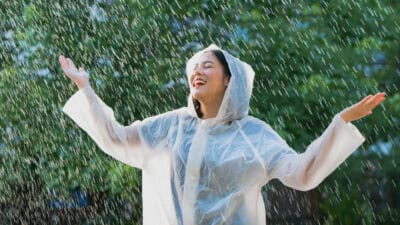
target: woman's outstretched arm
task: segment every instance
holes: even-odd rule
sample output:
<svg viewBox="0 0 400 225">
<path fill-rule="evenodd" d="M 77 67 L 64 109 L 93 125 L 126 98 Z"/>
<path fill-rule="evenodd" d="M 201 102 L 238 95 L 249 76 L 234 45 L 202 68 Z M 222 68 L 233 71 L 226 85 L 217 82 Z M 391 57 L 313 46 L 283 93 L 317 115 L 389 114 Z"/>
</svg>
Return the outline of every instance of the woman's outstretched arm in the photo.
<svg viewBox="0 0 400 225">
<path fill-rule="evenodd" d="M 118 160 L 132 166 L 140 168 L 144 157 L 144 150 L 140 148 L 139 127 L 140 121 L 136 121 L 128 126 L 124 126 L 118 123 L 115 119 L 113 111 L 98 97 L 89 84 L 89 75 L 83 68 L 77 69 L 71 59 L 60 56 L 59 60 L 62 68 L 66 75 L 77 85 L 79 89 L 67 102 L 62 110 L 83 129 L 84 129 L 104 152 Z"/>
<path fill-rule="evenodd" d="M 275 138 L 270 147 L 274 147 L 279 149 L 271 163 L 269 173 L 271 179 L 278 178 L 284 184 L 295 189 L 304 191 L 312 189 L 317 186 L 355 151 L 365 140 L 365 139 L 354 125 L 350 122 L 370 114 L 375 107 L 384 100 L 384 93 L 379 93 L 374 96 L 370 95 L 354 105 L 343 110 L 334 117 L 328 127 L 323 134 L 311 143 L 303 153 L 299 154 L 289 147 L 285 141 L 275 132 L 273 132 Z"/>
</svg>

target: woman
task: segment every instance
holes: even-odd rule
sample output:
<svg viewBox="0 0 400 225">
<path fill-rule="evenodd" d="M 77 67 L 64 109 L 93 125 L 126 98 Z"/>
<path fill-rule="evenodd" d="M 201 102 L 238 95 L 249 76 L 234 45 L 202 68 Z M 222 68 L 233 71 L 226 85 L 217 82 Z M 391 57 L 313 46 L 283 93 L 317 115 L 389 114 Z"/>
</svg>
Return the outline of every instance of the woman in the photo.
<svg viewBox="0 0 400 225">
<path fill-rule="evenodd" d="M 270 180 L 276 178 L 286 185 L 295 189 L 305 191 L 314 188 L 366 140 L 351 122 L 370 114 L 375 107 L 384 100 L 384 93 L 368 96 L 356 104 L 335 115 L 332 121 L 323 134 L 310 144 L 304 153 L 298 154 L 265 122 L 248 115 L 254 72 L 251 67 L 215 45 L 211 45 L 197 53 L 187 62 L 186 71 L 190 87 L 188 106 L 139 121 L 134 122 L 128 126 L 121 126 L 114 118 L 113 111 L 102 102 L 89 85 L 89 76 L 82 67 L 78 71 L 72 61 L 60 55 L 60 63 L 66 75 L 74 81 L 79 89 L 68 101 L 62 110 L 90 135 L 103 151 L 116 159 L 129 165 L 142 169 L 143 189 L 143 225 L 205 224 L 265 224 L 265 208 L 260 188 Z"/>
</svg>

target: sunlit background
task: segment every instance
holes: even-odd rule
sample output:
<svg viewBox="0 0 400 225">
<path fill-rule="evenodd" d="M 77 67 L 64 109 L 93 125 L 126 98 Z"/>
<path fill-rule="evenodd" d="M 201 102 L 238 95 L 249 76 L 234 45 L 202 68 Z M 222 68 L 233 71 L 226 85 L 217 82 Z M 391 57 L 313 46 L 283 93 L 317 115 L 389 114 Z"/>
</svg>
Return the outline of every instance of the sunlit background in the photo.
<svg viewBox="0 0 400 225">
<path fill-rule="evenodd" d="M 78 88 L 62 74 L 57 57 L 62 54 L 73 59 L 78 66 L 82 66 L 90 73 L 92 86 L 96 92 L 115 112 L 116 118 L 123 124 L 127 125 L 134 121 L 184 106 L 189 92 L 185 72 L 185 63 L 193 53 L 214 43 L 253 66 L 256 73 L 250 114 L 267 122 L 295 149 L 300 153 L 323 132 L 335 114 L 360 100 L 367 95 L 382 91 L 387 92 L 387 98 L 371 115 L 353 123 L 366 138 L 366 142 L 316 189 L 306 192 L 295 191 L 285 187 L 276 179 L 264 187 L 268 224 L 386 224 L 400 224 L 400 16 L 400 1 L 394 0 L 327 1 L 307 0 L 228 1 L 200 0 L 185 1 L 131 0 L 98 0 L 94 1 L 58 0 L 0 0 L 0 224 L 141 224 L 141 172 L 116 161 L 101 151 L 84 131 L 60 111 L 66 101 Z"/>
</svg>

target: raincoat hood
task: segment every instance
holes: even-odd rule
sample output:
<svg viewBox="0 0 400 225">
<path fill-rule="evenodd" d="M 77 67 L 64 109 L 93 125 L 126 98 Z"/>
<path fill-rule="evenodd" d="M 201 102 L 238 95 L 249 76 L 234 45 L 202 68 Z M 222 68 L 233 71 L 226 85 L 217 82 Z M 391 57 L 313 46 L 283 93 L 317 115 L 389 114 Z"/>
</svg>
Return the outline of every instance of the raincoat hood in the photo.
<svg viewBox="0 0 400 225">
<path fill-rule="evenodd" d="M 186 74 L 190 83 L 190 77 L 194 70 L 194 67 L 200 57 L 204 52 L 212 50 L 218 50 L 222 51 L 228 64 L 231 75 L 230 81 L 226 90 L 216 118 L 209 119 L 209 123 L 215 125 L 221 123 L 226 123 L 240 119 L 248 115 L 250 98 L 252 91 L 254 76 L 254 71 L 250 65 L 240 60 L 221 48 L 214 44 L 212 44 L 204 49 L 199 51 L 187 61 L 186 68 Z M 196 111 L 192 94 L 193 87 L 189 83 L 190 91 L 188 99 L 188 113 L 194 117 L 199 118 Z"/>
</svg>

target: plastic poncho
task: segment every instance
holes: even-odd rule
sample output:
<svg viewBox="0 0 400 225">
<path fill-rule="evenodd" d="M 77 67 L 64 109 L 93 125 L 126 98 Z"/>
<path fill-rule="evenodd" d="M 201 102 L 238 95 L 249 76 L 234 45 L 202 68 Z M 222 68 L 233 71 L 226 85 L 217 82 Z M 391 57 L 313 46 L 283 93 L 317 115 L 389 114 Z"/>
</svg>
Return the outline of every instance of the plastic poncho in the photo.
<svg viewBox="0 0 400 225">
<path fill-rule="evenodd" d="M 186 71 L 189 78 L 198 56 L 207 50 L 216 49 L 223 51 L 231 73 L 231 78 L 216 118 L 203 120 L 198 117 L 195 111 L 192 97 L 189 93 L 187 106 L 142 120 L 138 120 L 127 126 L 120 125 L 115 119 L 112 110 L 98 97 L 90 86 L 79 90 L 67 102 L 62 110 L 75 122 L 95 141 L 102 151 L 119 161 L 142 170 L 143 225 L 212 224 L 246 225 L 266 223 L 265 208 L 261 191 L 262 186 L 272 179 L 277 178 L 285 185 L 298 190 L 306 191 L 314 188 L 320 183 L 363 143 L 365 139 L 354 125 L 346 122 L 340 117 L 340 113 L 336 114 L 324 132 L 305 149 L 304 153 L 296 153 L 267 123 L 248 115 L 249 105 L 254 75 L 254 71 L 249 65 L 213 44 L 197 53 L 187 62 Z"/>
</svg>

